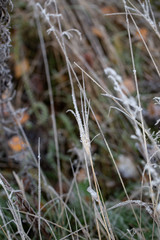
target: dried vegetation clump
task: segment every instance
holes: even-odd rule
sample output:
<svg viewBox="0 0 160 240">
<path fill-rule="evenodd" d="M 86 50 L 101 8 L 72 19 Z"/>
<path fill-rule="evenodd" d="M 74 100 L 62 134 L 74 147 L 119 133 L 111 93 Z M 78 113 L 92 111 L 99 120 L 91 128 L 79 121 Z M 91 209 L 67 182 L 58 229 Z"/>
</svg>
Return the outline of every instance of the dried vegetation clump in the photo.
<svg viewBox="0 0 160 240">
<path fill-rule="evenodd" d="M 1 7 L 0 12 L 0 85 L 1 93 L 2 93 L 7 89 L 5 88 L 9 88 L 11 84 L 11 79 L 12 79 L 9 68 L 7 62 L 10 55 L 10 41 L 11 43 L 9 27 L 10 21 L 10 16 L 8 12 L 8 7 L 12 8 L 12 2 L 10 1 L 1 1 L 0 6 Z M 1 99 L 2 101 L 2 97 L 1 95 Z"/>
</svg>

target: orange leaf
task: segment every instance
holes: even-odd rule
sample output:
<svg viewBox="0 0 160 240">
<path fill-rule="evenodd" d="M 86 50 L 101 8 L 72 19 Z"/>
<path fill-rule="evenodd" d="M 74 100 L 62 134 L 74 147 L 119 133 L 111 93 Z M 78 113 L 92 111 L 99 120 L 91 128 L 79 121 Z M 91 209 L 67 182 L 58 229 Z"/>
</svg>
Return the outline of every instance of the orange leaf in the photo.
<svg viewBox="0 0 160 240">
<path fill-rule="evenodd" d="M 18 136 L 13 136 L 8 142 L 9 147 L 15 152 L 19 152 L 23 150 L 24 148 L 25 150 L 25 144 L 22 139 Z"/>
<path fill-rule="evenodd" d="M 103 34 L 98 28 L 94 27 L 92 27 L 92 33 L 99 38 L 103 38 Z"/>
<path fill-rule="evenodd" d="M 29 114 L 28 113 L 24 113 L 22 117 L 20 119 L 20 123 L 23 124 L 29 120 Z"/>
<path fill-rule="evenodd" d="M 145 41 L 147 39 L 148 31 L 146 28 L 143 27 L 143 28 L 141 28 L 139 29 L 140 33 L 138 31 L 136 31 L 136 37 L 138 40 L 141 40 L 141 35 L 142 35 L 142 36 Z M 142 34 L 140 35 L 140 34 Z"/>
<path fill-rule="evenodd" d="M 27 59 L 25 59 L 23 60 L 16 65 L 15 66 L 14 71 L 15 69 L 15 74 L 16 78 L 20 78 L 21 77 L 26 73 L 28 72 L 29 68 L 29 63 Z"/>
<path fill-rule="evenodd" d="M 117 8 L 113 6 L 106 6 L 101 8 L 101 12 L 104 14 L 106 14 L 109 13 L 107 14 L 112 13 L 116 13 L 117 12 Z"/>
<path fill-rule="evenodd" d="M 102 122 L 102 116 L 99 114 L 95 114 L 95 116 L 93 116 L 92 114 L 91 116 L 92 120 L 96 121 L 95 120 L 95 117 L 96 117 L 96 120 L 98 120 L 98 122 Z"/>
</svg>

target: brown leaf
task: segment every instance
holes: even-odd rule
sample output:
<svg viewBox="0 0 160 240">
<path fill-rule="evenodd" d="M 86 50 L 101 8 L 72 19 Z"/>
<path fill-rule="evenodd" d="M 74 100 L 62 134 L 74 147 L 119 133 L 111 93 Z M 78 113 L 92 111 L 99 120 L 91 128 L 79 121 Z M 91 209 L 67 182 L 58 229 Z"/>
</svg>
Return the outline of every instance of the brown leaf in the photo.
<svg viewBox="0 0 160 240">
<path fill-rule="evenodd" d="M 25 59 L 23 60 L 17 64 L 16 64 L 14 69 L 16 78 L 20 78 L 21 77 L 26 73 L 28 72 L 29 68 L 29 63 L 27 59 Z"/>
<path fill-rule="evenodd" d="M 130 78 L 126 78 L 123 82 L 124 85 L 128 90 L 131 94 L 135 92 L 136 90 L 135 85 L 132 79 Z"/>
<path fill-rule="evenodd" d="M 146 40 L 148 35 L 148 30 L 146 28 L 143 27 L 139 29 L 140 33 L 138 31 L 136 31 L 136 37 L 138 40 L 141 40 L 141 35 L 142 35 L 143 39 Z M 140 35 L 140 34 L 142 34 Z"/>
<path fill-rule="evenodd" d="M 83 182 L 87 177 L 86 170 L 83 168 L 79 170 L 79 173 L 78 171 L 76 178 L 78 183 L 79 182 Z"/>
<path fill-rule="evenodd" d="M 96 121 L 97 119 L 98 122 L 102 122 L 103 118 L 102 120 L 102 115 L 98 114 L 95 114 L 95 116 L 91 115 L 92 120 Z M 95 118 L 96 116 L 96 120 Z"/>
<path fill-rule="evenodd" d="M 101 39 L 103 38 L 103 33 L 100 31 L 101 30 L 95 27 L 92 27 L 92 33 L 97 37 Z"/>
<path fill-rule="evenodd" d="M 20 123 L 22 124 L 26 123 L 29 119 L 29 115 L 26 111 L 20 119 Z"/>
<path fill-rule="evenodd" d="M 150 116 L 153 117 L 159 117 L 160 115 L 160 106 L 158 104 L 154 104 L 154 103 L 155 102 L 151 101 L 148 106 L 148 111 Z"/>
<path fill-rule="evenodd" d="M 113 6 L 105 6 L 101 8 L 101 12 L 104 14 L 111 13 L 116 13 L 117 12 L 117 8 Z"/>
<path fill-rule="evenodd" d="M 92 53 L 88 52 L 87 51 L 84 55 L 84 58 L 88 64 L 92 67 L 93 67 L 94 62 L 94 58 Z"/>
</svg>

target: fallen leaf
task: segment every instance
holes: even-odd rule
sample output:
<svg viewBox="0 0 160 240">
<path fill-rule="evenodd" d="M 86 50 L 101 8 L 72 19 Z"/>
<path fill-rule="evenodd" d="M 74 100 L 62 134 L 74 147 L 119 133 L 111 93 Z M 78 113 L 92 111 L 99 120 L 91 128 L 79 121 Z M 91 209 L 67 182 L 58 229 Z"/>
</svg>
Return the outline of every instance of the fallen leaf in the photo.
<svg viewBox="0 0 160 240">
<path fill-rule="evenodd" d="M 136 90 L 135 85 L 132 79 L 130 78 L 126 78 L 123 82 L 124 85 L 128 90 L 131 94 L 135 92 Z"/>
<path fill-rule="evenodd" d="M 84 168 L 81 168 L 77 174 L 76 178 L 77 180 L 77 182 L 84 182 L 82 181 L 86 180 L 87 176 L 86 171 Z"/>
<path fill-rule="evenodd" d="M 116 13 L 117 12 L 117 8 L 113 6 L 105 6 L 101 8 L 101 12 L 104 14 L 111 13 Z"/>
<path fill-rule="evenodd" d="M 85 196 L 85 200 L 87 203 L 91 202 L 91 200 L 90 196 L 86 195 L 88 196 Z"/>
<path fill-rule="evenodd" d="M 25 112 L 20 119 L 20 123 L 22 124 L 26 123 L 29 119 L 29 114 L 26 112 Z"/>
<path fill-rule="evenodd" d="M 7 90 L 5 91 L 1 94 L 3 100 L 7 99 L 10 95 L 9 95 Z"/>
<path fill-rule="evenodd" d="M 94 61 L 94 57 L 92 53 L 88 52 L 87 52 L 84 54 L 84 58 L 88 64 L 92 67 L 93 67 Z"/>
<path fill-rule="evenodd" d="M 95 27 L 92 27 L 92 33 L 96 36 L 101 39 L 103 38 L 103 34 L 101 30 Z"/>
<path fill-rule="evenodd" d="M 29 63 L 27 59 L 25 59 L 23 60 L 17 64 L 16 64 L 14 69 L 16 78 L 20 78 L 21 77 L 26 73 L 28 72 L 29 68 Z"/>
<path fill-rule="evenodd" d="M 138 40 L 141 40 L 141 35 L 142 35 L 142 36 L 145 41 L 147 39 L 147 35 L 148 35 L 148 30 L 145 28 L 144 27 L 140 28 L 139 31 L 136 31 L 136 37 Z M 140 33 L 139 33 L 140 32 Z M 141 35 L 140 34 L 141 34 Z"/>
<path fill-rule="evenodd" d="M 98 114 L 93 115 L 95 116 L 91 115 L 92 120 L 96 121 L 97 119 L 98 122 L 102 122 L 102 115 Z"/>
<path fill-rule="evenodd" d="M 158 104 L 154 104 L 154 103 L 155 102 L 151 101 L 148 106 L 148 109 L 147 109 L 149 113 L 150 116 L 153 117 L 159 117 L 160 115 L 160 106 Z"/>
<path fill-rule="evenodd" d="M 8 142 L 9 147 L 15 152 L 19 152 L 25 149 L 25 144 L 23 140 L 18 136 L 13 136 Z"/>
</svg>

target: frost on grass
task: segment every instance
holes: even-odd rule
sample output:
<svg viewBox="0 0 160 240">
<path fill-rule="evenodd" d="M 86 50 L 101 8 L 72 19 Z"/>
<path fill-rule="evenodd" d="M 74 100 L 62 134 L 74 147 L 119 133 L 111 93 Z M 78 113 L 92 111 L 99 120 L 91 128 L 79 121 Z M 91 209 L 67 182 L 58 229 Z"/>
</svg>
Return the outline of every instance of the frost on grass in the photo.
<svg viewBox="0 0 160 240">
<path fill-rule="evenodd" d="M 157 25 L 156 20 L 154 14 L 154 13 L 151 6 L 151 2 L 147 0 L 143 1 L 142 0 L 138 0 L 139 6 L 137 5 L 136 7 L 131 1 L 127 1 L 123 0 L 126 11 L 128 13 L 131 15 L 132 13 L 135 14 L 135 13 L 137 14 L 146 20 L 147 22 L 155 32 L 158 37 L 160 38 L 160 34 L 159 30 L 157 26 L 158 24 Z"/>
<path fill-rule="evenodd" d="M 130 117 L 134 120 L 139 117 L 139 113 L 143 110 L 139 107 L 135 98 L 131 96 L 127 88 L 124 86 L 122 77 L 121 76 L 117 74 L 115 70 L 111 68 L 105 68 L 104 71 L 108 78 L 109 79 L 113 82 L 114 88 L 114 89 L 117 93 L 117 97 L 118 96 L 116 99 L 113 95 L 112 97 L 119 101 L 122 105 L 123 104 L 126 109 L 130 115 Z M 107 96 L 109 95 L 104 94 Z M 139 136 L 138 132 L 137 133 Z"/>
<path fill-rule="evenodd" d="M 108 211 L 121 207 L 129 205 L 132 205 L 130 204 L 140 206 L 145 208 L 148 213 L 152 216 L 153 212 L 153 211 L 149 205 L 149 204 L 146 203 L 141 201 L 142 200 L 126 200 L 128 201 L 121 202 L 108 209 Z"/>
<path fill-rule="evenodd" d="M 96 192 L 90 187 L 88 187 L 87 190 L 90 194 L 93 199 L 98 202 L 98 196 Z"/>
<path fill-rule="evenodd" d="M 122 112 L 121 108 L 115 108 L 127 115 L 128 118 L 131 122 L 134 128 L 135 133 L 131 135 L 131 138 L 139 142 L 138 144 L 138 148 L 139 148 L 147 163 L 146 164 L 144 168 L 144 173 L 147 172 L 147 174 L 151 176 L 150 183 L 145 183 L 147 184 L 149 190 L 149 185 L 153 188 L 154 186 L 154 191 L 149 191 L 149 194 L 151 198 L 156 197 L 158 193 L 156 189 L 159 189 L 160 185 L 159 178 L 160 178 L 159 169 L 156 162 L 154 165 L 151 161 L 157 154 L 159 150 L 156 149 L 151 155 L 149 152 L 149 150 L 144 147 L 144 138 L 142 132 L 142 130 L 137 121 L 141 122 L 140 115 L 142 109 L 139 107 L 137 99 L 132 96 L 131 95 L 127 90 L 124 85 L 121 76 L 118 75 L 114 69 L 110 68 L 106 68 L 104 71 L 107 76 L 112 82 L 114 86 L 114 89 L 117 95 L 117 97 L 109 95 L 105 95 L 108 97 L 111 97 L 120 103 L 120 105 L 126 110 Z M 123 177 L 127 178 L 129 176 L 136 176 L 136 171 L 135 167 L 131 167 L 133 166 L 127 157 L 119 155 L 119 170 L 123 176 Z M 160 104 L 160 98 L 156 97 L 155 100 L 157 104 Z M 153 149 L 154 145 L 158 146 L 156 141 L 154 144 L 154 139 L 153 139 L 152 143 L 152 147 Z"/>
<path fill-rule="evenodd" d="M 138 138 L 136 139 L 141 143 L 139 144 L 143 145 L 143 137 L 140 129 L 137 123 L 137 120 L 140 120 L 140 114 L 142 110 L 141 106 L 140 108 L 139 106 L 136 98 L 132 96 L 131 95 L 127 88 L 124 85 L 122 77 L 118 74 L 117 74 L 115 70 L 111 68 L 108 68 L 104 69 L 104 72 L 108 78 L 109 79 L 112 81 L 114 88 L 115 92 L 116 90 L 117 97 L 114 95 L 105 94 L 103 95 L 111 98 L 119 102 L 119 104 L 123 107 L 121 108 L 113 107 L 116 109 L 117 109 L 127 116 L 132 123 L 132 124 L 134 127 L 135 132 L 134 139 Z"/>
<path fill-rule="evenodd" d="M 39 3 L 36 4 L 38 10 L 39 9 L 44 19 L 45 19 L 49 26 L 49 29 L 47 31 L 48 34 L 55 33 L 57 34 L 57 37 L 60 33 L 61 37 L 63 36 L 66 36 L 69 40 L 73 37 L 73 33 L 75 33 L 79 36 L 80 40 L 82 39 L 81 32 L 79 30 L 75 29 L 72 28 L 64 31 L 61 32 L 63 33 L 58 32 L 58 30 L 55 25 L 56 20 L 59 18 L 63 19 L 63 15 L 60 13 L 49 13 L 51 7 L 52 11 L 55 8 L 56 11 L 56 2 L 51 0 L 52 1 L 46 1 L 43 8 L 40 3 Z"/>
</svg>

